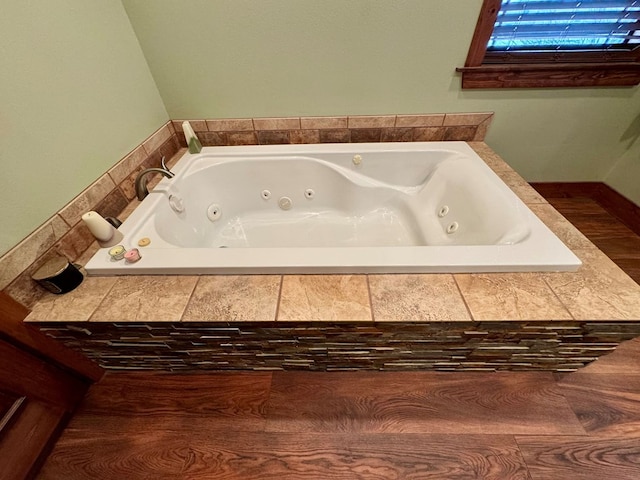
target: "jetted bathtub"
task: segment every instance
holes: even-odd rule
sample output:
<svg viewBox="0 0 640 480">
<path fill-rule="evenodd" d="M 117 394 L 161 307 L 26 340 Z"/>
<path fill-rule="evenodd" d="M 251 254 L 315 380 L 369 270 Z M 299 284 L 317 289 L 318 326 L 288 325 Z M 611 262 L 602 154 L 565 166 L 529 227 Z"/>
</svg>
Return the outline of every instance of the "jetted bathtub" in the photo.
<svg viewBox="0 0 640 480">
<path fill-rule="evenodd" d="M 125 235 L 122 244 L 126 249 L 138 248 L 142 258 L 134 263 L 111 259 L 108 248 L 100 249 L 85 267 L 89 274 L 170 274 L 359 273 L 554 271 L 576 271 L 580 261 L 517 197 L 465 142 L 429 142 L 419 143 L 332 144 L 222 147 L 205 147 L 200 154 L 185 154 L 172 169 L 176 177 L 162 180 L 119 229 Z M 144 238 L 151 240 L 147 247 L 138 247 L 138 241 Z"/>
</svg>

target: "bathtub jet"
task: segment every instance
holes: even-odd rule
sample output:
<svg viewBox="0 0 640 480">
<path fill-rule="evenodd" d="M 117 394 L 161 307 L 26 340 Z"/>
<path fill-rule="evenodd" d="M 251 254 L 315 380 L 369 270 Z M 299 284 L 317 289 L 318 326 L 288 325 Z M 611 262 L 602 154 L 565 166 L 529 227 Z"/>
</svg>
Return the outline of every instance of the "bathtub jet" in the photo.
<svg viewBox="0 0 640 480">
<path fill-rule="evenodd" d="M 198 154 L 185 154 L 173 168 L 174 178 L 164 178 L 122 225 L 124 249 L 138 248 L 139 239 L 150 239 L 139 261 L 133 264 L 113 260 L 103 248 L 85 265 L 89 274 L 253 274 L 276 273 L 423 273 L 538 271 L 575 271 L 580 265 L 579 259 L 551 232 L 465 142 L 418 142 L 412 143 L 342 144 L 206 147 Z"/>
</svg>

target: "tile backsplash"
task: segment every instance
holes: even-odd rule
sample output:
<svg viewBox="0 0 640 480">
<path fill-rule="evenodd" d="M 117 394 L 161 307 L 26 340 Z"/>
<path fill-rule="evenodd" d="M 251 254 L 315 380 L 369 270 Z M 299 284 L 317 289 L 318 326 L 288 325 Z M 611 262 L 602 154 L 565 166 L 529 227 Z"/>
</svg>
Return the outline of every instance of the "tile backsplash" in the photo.
<svg viewBox="0 0 640 480">
<path fill-rule="evenodd" d="M 0 289 L 27 307 L 32 307 L 45 291 L 30 278 L 33 272 L 54 255 L 63 255 L 75 263 L 95 240 L 80 218 L 88 210 L 95 210 L 103 216 L 117 217 L 135 197 L 134 183 L 136 175 L 145 168 L 159 166 L 162 155 L 170 158 L 186 145 L 181 125 L 184 120 L 173 120 L 168 122 L 150 136 L 25 239 L 0 258 Z M 493 112 L 414 115 L 346 116 L 219 119 L 188 119 L 191 125 L 204 146 L 322 143 L 441 141 L 483 141 L 493 117 Z"/>
</svg>

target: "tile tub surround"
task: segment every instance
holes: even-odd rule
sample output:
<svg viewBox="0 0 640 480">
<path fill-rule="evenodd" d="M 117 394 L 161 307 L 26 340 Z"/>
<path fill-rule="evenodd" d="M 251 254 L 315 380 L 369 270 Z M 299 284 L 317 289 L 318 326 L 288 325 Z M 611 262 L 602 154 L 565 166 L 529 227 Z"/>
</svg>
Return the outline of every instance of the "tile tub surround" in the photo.
<svg viewBox="0 0 640 480">
<path fill-rule="evenodd" d="M 190 369 L 248 369 L 301 368 L 317 370 L 336 369 L 506 369 L 573 370 L 612 350 L 619 342 L 640 335 L 640 287 L 541 197 L 485 143 L 470 142 L 476 152 L 585 263 L 577 272 L 557 273 L 374 275 L 301 275 L 89 277 L 76 291 L 60 296 L 45 294 L 26 321 L 38 323 L 47 333 L 74 348 L 78 348 L 107 368 Z M 159 312 L 154 307 L 167 291 L 173 308 Z"/>
<path fill-rule="evenodd" d="M 63 255 L 73 262 L 83 263 L 83 254 L 90 247 L 95 248 L 93 237 L 80 219 L 87 210 L 95 210 L 102 215 L 121 218 L 131 206 L 130 202 L 135 198 L 134 181 L 137 173 L 146 168 L 159 165 L 162 155 L 177 161 L 176 153 L 180 147 L 186 147 L 181 120 L 172 120 L 165 124 L 129 153 L 67 205 L 6 254 L 0 258 L 0 289 L 30 308 L 42 297 L 44 290 L 31 279 L 31 274 L 53 255 Z M 483 141 L 493 117 L 493 112 L 414 115 L 302 117 L 189 120 L 204 146 L 290 143 L 412 141 L 447 140 L 472 141 Z M 153 186 L 154 179 L 148 185 Z"/>
<path fill-rule="evenodd" d="M 493 118 L 493 112 L 461 113 L 414 115 L 351 116 L 262 118 L 253 118 L 206 120 L 189 119 L 190 123 L 204 146 L 249 145 L 284 144 L 329 143 L 447 141 L 483 141 Z M 176 132 L 182 133 L 182 120 L 174 120 L 173 125 Z M 180 140 L 182 146 L 187 147 L 183 136 Z"/>
<path fill-rule="evenodd" d="M 144 169 L 153 166 L 159 166 L 162 155 L 168 158 L 174 157 L 180 148 L 177 134 L 170 120 L 123 158 L 24 240 L 0 258 L 0 289 L 27 307 L 32 307 L 46 292 L 31 279 L 32 273 L 47 260 L 53 256 L 60 255 L 67 257 L 70 261 L 83 264 L 83 255 L 89 248 L 96 248 L 95 239 L 81 220 L 82 214 L 93 209 L 105 217 L 111 216 L 120 218 L 135 197 L 134 182 L 137 174 Z"/>
</svg>

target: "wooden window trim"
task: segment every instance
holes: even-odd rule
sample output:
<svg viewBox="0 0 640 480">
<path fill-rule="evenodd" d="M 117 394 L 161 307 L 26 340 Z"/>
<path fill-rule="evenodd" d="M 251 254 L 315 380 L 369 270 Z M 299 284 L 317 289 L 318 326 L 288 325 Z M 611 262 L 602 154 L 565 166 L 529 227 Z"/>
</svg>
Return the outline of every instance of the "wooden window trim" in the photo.
<svg viewBox="0 0 640 480">
<path fill-rule="evenodd" d="M 517 53 L 487 52 L 486 47 L 491 36 L 501 4 L 501 0 L 484 0 L 464 67 L 456 68 L 462 75 L 462 89 L 487 88 L 529 88 L 562 87 L 625 86 L 634 86 L 640 83 L 640 47 L 631 52 L 574 52 L 533 54 L 528 52 Z"/>
</svg>

